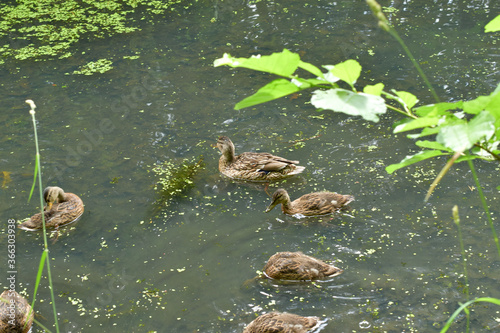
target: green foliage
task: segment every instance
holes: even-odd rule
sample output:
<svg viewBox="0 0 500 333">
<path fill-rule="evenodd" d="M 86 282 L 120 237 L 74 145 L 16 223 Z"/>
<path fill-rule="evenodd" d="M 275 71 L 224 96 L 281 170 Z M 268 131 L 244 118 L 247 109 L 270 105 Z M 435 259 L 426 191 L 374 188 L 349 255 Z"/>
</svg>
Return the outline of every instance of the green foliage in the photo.
<svg viewBox="0 0 500 333">
<path fill-rule="evenodd" d="M 461 305 L 452 315 L 441 330 L 440 332 L 442 333 L 447 332 L 453 322 L 456 318 L 461 312 L 462 311 L 466 312 L 468 311 L 467 307 L 475 303 L 488 303 L 495 304 L 500 306 L 500 299 L 493 298 L 489 297 L 480 297 L 482 298 L 478 298 L 474 299 L 462 304 Z"/>
<path fill-rule="evenodd" d="M 497 17 L 490 22 L 485 26 L 485 32 L 495 32 L 500 30 L 500 15 L 497 16 Z"/>
<path fill-rule="evenodd" d="M 387 109 L 384 102 L 383 98 L 371 94 L 357 93 L 342 89 L 332 89 L 328 90 L 315 90 L 311 99 L 311 102 L 316 108 L 342 112 L 349 115 L 360 116 L 369 121 L 378 122 L 379 120 L 377 115 L 385 113 Z"/>
<path fill-rule="evenodd" d="M 281 52 L 266 56 L 253 56 L 249 58 L 235 58 L 228 54 L 214 61 L 214 66 L 242 67 L 266 72 L 284 77 L 270 82 L 255 93 L 236 104 L 235 109 L 252 106 L 307 89 L 314 89 L 310 103 L 320 110 L 330 110 L 354 116 L 360 116 L 369 121 L 378 122 L 380 116 L 390 109 L 405 115 L 404 119 L 395 124 L 394 133 L 399 133 L 420 130 L 420 132 L 409 134 L 410 138 L 434 136 L 436 140 L 417 141 L 417 146 L 425 149 L 405 158 L 399 163 L 387 166 L 386 171 L 391 173 L 399 169 L 436 156 L 448 155 L 452 156 L 455 152 L 463 152 L 474 147 L 481 148 L 473 151 L 474 155 L 458 158 L 457 162 L 478 158 L 487 159 L 498 158 L 500 138 L 500 86 L 489 96 L 480 96 L 470 101 L 459 101 L 452 103 L 439 103 L 415 107 L 418 102 L 417 96 L 405 91 L 384 91 L 384 85 L 380 83 L 364 87 L 362 91 L 357 91 L 355 84 L 361 73 L 361 66 L 356 60 L 348 60 L 338 64 L 321 66 L 327 70 L 324 74 L 315 66 L 301 61 L 300 56 L 285 49 Z M 302 78 L 296 73 L 300 68 L 316 76 L 313 78 Z M 352 90 L 344 89 L 338 85 L 343 82 L 347 84 Z M 394 102 L 400 107 L 393 106 Z"/>
<path fill-rule="evenodd" d="M 300 56 L 285 49 L 279 53 L 274 53 L 269 56 L 253 56 L 249 58 L 236 58 L 226 53 L 222 58 L 214 60 L 214 67 L 225 65 L 232 67 L 240 67 L 267 72 L 284 77 L 273 81 L 261 88 L 254 94 L 236 104 L 235 109 L 239 109 L 259 104 L 310 88 L 316 88 L 310 101 L 316 108 L 331 110 L 352 115 L 358 115 L 370 121 L 379 121 L 378 115 L 386 112 L 384 100 L 376 94 L 381 85 L 376 86 L 368 93 L 357 93 L 353 87 L 361 72 L 361 67 L 356 60 L 348 60 L 335 66 L 329 65 L 322 66 L 328 71 L 324 73 L 314 65 L 301 61 Z M 300 68 L 317 77 L 311 78 L 302 78 L 294 73 Z M 338 86 L 337 81 L 342 81 L 348 84 L 352 90 L 343 89 Z"/>
<path fill-rule="evenodd" d="M 37 61 L 49 59 L 66 58 L 72 55 L 71 47 L 81 39 L 98 38 L 108 37 L 116 34 L 129 33 L 140 29 L 132 18 L 132 14 L 141 14 L 140 20 L 146 20 L 148 15 L 163 13 L 181 0 L 156 1 L 138 0 L 114 0 L 100 1 L 86 0 L 82 1 L 74 0 L 18 0 L 15 5 L 1 5 L 0 10 L 0 46 L 0 64 L 4 63 L 6 58 L 12 58 L 18 60 L 33 59 Z M 8 37 L 9 43 L 5 42 Z"/>
</svg>

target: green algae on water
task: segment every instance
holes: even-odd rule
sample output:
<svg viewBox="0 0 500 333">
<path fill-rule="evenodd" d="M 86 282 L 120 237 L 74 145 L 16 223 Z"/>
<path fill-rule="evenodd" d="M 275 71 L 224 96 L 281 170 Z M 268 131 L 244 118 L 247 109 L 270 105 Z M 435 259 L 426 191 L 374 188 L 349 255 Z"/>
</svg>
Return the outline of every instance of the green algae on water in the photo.
<svg viewBox="0 0 500 333">
<path fill-rule="evenodd" d="M 73 0 L 19 0 L 14 4 L 0 6 L 0 15 L 0 64 L 4 64 L 6 59 L 25 60 L 30 59 L 36 61 L 50 60 L 67 58 L 72 55 L 72 48 L 77 41 L 95 38 L 106 38 L 117 34 L 130 33 L 140 29 L 137 22 L 151 20 L 154 15 L 164 14 L 167 10 L 172 10 L 172 6 L 181 2 L 180 0 L 157 1 L 135 0 L 115 0 L 99 1 L 85 0 L 81 1 Z"/>
</svg>

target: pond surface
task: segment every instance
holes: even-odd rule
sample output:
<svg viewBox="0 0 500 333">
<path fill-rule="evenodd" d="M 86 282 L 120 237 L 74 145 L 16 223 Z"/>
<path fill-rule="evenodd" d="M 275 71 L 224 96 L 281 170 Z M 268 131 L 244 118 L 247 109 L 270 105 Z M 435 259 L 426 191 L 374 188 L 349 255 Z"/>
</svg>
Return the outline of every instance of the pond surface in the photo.
<svg viewBox="0 0 500 333">
<path fill-rule="evenodd" d="M 378 124 L 330 112 L 315 112 L 307 93 L 239 111 L 232 107 L 272 78 L 267 75 L 243 69 L 213 68 L 213 60 L 228 52 L 238 58 L 290 49 L 317 66 L 355 59 L 364 67 L 360 86 L 382 81 L 388 89 L 405 90 L 416 94 L 423 104 L 434 101 L 396 42 L 380 29 L 362 1 L 234 1 L 202 1 L 159 17 L 154 25 L 144 25 L 139 33 L 79 44 L 78 57 L 58 62 L 27 62 L 2 68 L 0 170 L 11 174 L 0 192 L 3 231 L 9 219 L 21 220 L 37 212 L 38 196 L 27 203 L 34 163 L 34 138 L 25 98 L 36 101 L 44 186 L 57 185 L 81 196 L 86 206 L 82 219 L 67 229 L 50 248 L 52 274 L 62 332 L 240 332 L 258 314 L 274 310 L 323 317 L 327 324 L 320 332 L 437 332 L 461 302 L 466 301 L 458 232 L 451 218 L 451 207 L 459 205 L 471 297 L 499 297 L 500 263 L 468 165 L 456 165 L 445 177 L 428 203 L 422 202 L 428 187 L 447 160 L 437 159 L 388 175 L 384 168 L 418 149 L 405 135 L 393 135 L 391 125 L 400 115 L 388 112 Z M 395 11 L 388 16 L 413 51 L 443 100 L 469 99 L 491 92 L 500 80 L 498 35 L 483 33 L 483 26 L 500 12 L 499 1 L 418 1 L 382 2 Z M 299 177 L 269 187 L 271 192 L 279 186 L 288 189 L 292 199 L 313 191 L 328 190 L 356 196 L 349 214 L 299 220 L 284 215 L 277 209 L 263 213 L 270 200 L 262 185 L 237 184 L 218 175 L 219 151 L 212 146 L 220 134 L 231 137 L 238 151 L 266 151 L 301 161 L 307 170 Z M 331 262 L 345 271 L 330 282 L 310 284 L 282 284 L 267 280 L 248 282 L 276 251 L 300 251 Z M 179 165 L 185 160 L 203 161 L 203 169 L 193 177 L 193 185 L 163 207 L 158 207 L 153 164 L 168 161 Z M 43 241 L 41 233 L 17 231 L 18 289 L 32 296 Z M 498 163 L 479 162 L 475 163 L 498 230 L 499 194 L 495 187 L 500 183 Z M 499 307 L 479 305 L 471 312 L 471 326 L 476 333 L 499 330 Z M 114 70 L 104 74 L 88 76 L 67 75 L 84 63 L 102 58 L 114 60 Z M 48 283 L 44 277 L 38 296 L 38 320 L 52 328 Z M 466 319 L 462 316 L 449 332 L 465 332 Z M 7 238 L 3 232 L 0 245 L 6 250 Z M 139 54 L 137 61 L 122 57 Z"/>
</svg>

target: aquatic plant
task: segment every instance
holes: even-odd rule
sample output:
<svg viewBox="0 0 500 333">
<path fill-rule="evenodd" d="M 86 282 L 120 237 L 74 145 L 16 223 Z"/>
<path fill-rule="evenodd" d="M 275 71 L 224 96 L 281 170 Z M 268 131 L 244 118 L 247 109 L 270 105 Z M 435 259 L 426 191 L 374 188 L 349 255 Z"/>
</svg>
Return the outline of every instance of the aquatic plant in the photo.
<svg viewBox="0 0 500 333">
<path fill-rule="evenodd" d="M 31 307 L 34 309 L 37 292 L 41 279 L 45 265 L 47 269 L 47 278 L 49 282 L 52 306 L 54 318 L 54 324 L 57 332 L 59 332 L 58 318 L 56 309 L 54 291 L 51 274 L 50 265 L 50 258 L 45 225 L 44 208 L 43 196 L 42 175 L 40 165 L 40 156 L 37 132 L 35 112 L 36 105 L 31 99 L 26 101 L 30 106 L 30 113 L 32 120 L 34 130 L 35 146 L 36 150 L 35 155 L 35 166 L 33 184 L 29 196 L 29 200 L 33 193 L 38 178 L 38 182 L 40 203 L 40 212 L 42 217 L 43 229 L 44 249 L 41 256 L 34 289 Z M 35 319 L 34 321 L 45 330 L 51 332 L 48 330 Z"/>
<path fill-rule="evenodd" d="M 73 74 L 91 75 L 95 73 L 104 73 L 112 69 L 113 68 L 112 63 L 112 61 L 108 59 L 100 59 L 94 62 L 90 62 L 84 65 L 78 70 L 73 71 Z"/>
<path fill-rule="evenodd" d="M 161 1 L 157 0 L 118 0 L 96 1 L 86 0 L 82 1 L 72 0 L 21 0 L 0 6 L 0 15 L 2 19 L 0 25 L 0 41 L 4 39 L 0 46 L 0 64 L 5 63 L 6 59 L 24 60 L 29 59 L 38 61 L 67 58 L 73 55 L 73 46 L 82 39 L 103 38 L 119 34 L 130 33 L 140 29 L 138 22 L 147 20 L 153 15 L 161 14 L 171 9 L 174 4 L 182 3 L 180 0 Z M 7 37 L 9 42 L 4 42 Z"/>
<path fill-rule="evenodd" d="M 416 96 L 406 91 L 386 90 L 383 83 L 368 85 L 358 90 L 355 84 L 362 71 L 361 65 L 355 60 L 350 59 L 335 65 L 323 65 L 324 72 L 314 65 L 302 61 L 298 54 L 286 50 L 266 56 L 254 56 L 247 58 L 236 58 L 227 53 L 213 62 L 215 67 L 221 66 L 240 67 L 270 73 L 282 77 L 262 86 L 256 93 L 236 103 L 235 110 L 263 103 L 308 89 L 314 89 L 310 102 L 320 111 L 329 110 L 363 118 L 373 122 L 379 122 L 379 116 L 391 109 L 406 117 L 394 123 L 394 133 L 399 133 L 420 130 L 420 133 L 413 133 L 407 136 L 413 139 L 427 138 L 415 142 L 422 150 L 416 154 L 408 156 L 398 163 L 387 165 L 386 172 L 392 173 L 401 168 L 438 156 L 449 156 L 448 161 L 429 188 L 425 201 L 427 201 L 437 185 L 454 163 L 467 162 L 474 180 L 500 257 L 500 245 L 486 200 L 473 163 L 475 159 L 500 161 L 500 83 L 490 95 L 476 97 L 470 101 L 441 102 L 431 84 L 410 51 L 386 18 L 380 5 L 374 0 L 366 0 L 377 20 L 379 27 L 388 32 L 398 41 L 432 94 L 437 103 L 420 106 L 416 106 L 419 100 Z M 446 332 L 455 318 L 462 310 L 468 313 L 467 306 L 477 302 L 488 302 L 500 305 L 500 300 L 493 298 L 480 298 L 470 301 L 467 293 L 467 301 L 450 318 L 441 332 Z M 500 31 L 500 15 L 485 26 L 485 32 Z M 311 78 L 305 78 L 296 73 L 299 69 L 315 76 Z M 467 278 L 465 290 L 469 290 Z M 467 333 L 470 328 L 467 321 Z"/>
<path fill-rule="evenodd" d="M 156 175 L 157 179 L 154 188 L 159 197 L 156 201 L 155 213 L 169 205 L 173 198 L 182 194 L 185 190 L 194 185 L 193 180 L 194 176 L 204 167 L 203 158 L 184 158 L 181 162 L 177 163 L 170 161 L 155 164 L 151 170 Z"/>
</svg>

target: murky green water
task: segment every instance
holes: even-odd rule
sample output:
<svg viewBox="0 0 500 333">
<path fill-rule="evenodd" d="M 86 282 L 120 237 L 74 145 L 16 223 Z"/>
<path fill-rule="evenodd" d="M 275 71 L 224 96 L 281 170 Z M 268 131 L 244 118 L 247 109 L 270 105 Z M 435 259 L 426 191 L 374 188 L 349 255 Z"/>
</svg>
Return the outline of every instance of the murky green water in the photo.
<svg viewBox="0 0 500 333">
<path fill-rule="evenodd" d="M 79 45 L 82 54 L 69 61 L 13 64 L 2 69 L 0 171 L 10 172 L 11 181 L 0 190 L 3 231 L 9 218 L 22 219 L 35 213 L 38 199 L 26 202 L 32 179 L 34 143 L 26 98 L 35 100 L 45 185 L 58 185 L 81 196 L 87 207 L 83 218 L 49 247 L 62 332 L 238 332 L 258 314 L 274 310 L 321 316 L 329 321 L 322 332 L 436 332 L 465 298 L 457 228 L 451 220 L 451 206 L 459 204 L 468 263 L 471 297 L 498 296 L 499 261 L 468 167 L 459 164 L 445 178 L 429 203 L 423 204 L 424 193 L 446 160 L 435 160 L 388 175 L 383 168 L 416 150 L 412 140 L 390 134 L 395 113 L 387 115 L 377 125 L 339 114 L 317 112 L 307 103 L 308 94 L 234 112 L 233 105 L 269 80 L 268 76 L 245 70 L 212 67 L 212 62 L 225 52 L 244 57 L 258 53 L 267 54 L 287 48 L 302 55 L 304 60 L 319 65 L 337 63 L 351 57 L 360 61 L 365 71 L 361 84 L 383 82 L 388 87 L 412 92 L 427 104 L 433 100 L 393 39 L 379 30 L 363 1 L 296 1 L 203 1 L 186 10 L 166 15 L 136 34 Z M 391 18 L 424 67 L 443 100 L 465 99 L 492 92 L 498 81 L 498 36 L 482 34 L 482 27 L 500 11 L 500 4 L 493 1 L 454 1 L 449 4 L 436 4 L 432 1 L 399 1 L 382 3 L 398 10 Z M 231 136 L 238 151 L 267 151 L 301 161 L 307 168 L 303 176 L 281 184 L 293 198 L 317 190 L 331 190 L 357 197 L 350 215 L 300 220 L 285 216 L 276 209 L 266 215 L 264 211 L 269 199 L 261 186 L 237 184 L 222 178 L 217 171 L 219 152 L 211 146 L 220 134 Z M 277 284 L 268 280 L 245 284 L 275 251 L 298 251 L 332 261 L 346 271 L 331 282 L 312 284 Z M 194 186 L 158 214 L 154 214 L 154 175 L 149 171 L 154 163 L 202 157 L 206 167 L 194 177 Z M 17 263 L 19 288 L 32 295 L 42 242 L 41 233 L 17 232 Z M 477 168 L 498 227 L 499 164 L 478 162 Z M 472 311 L 472 326 L 477 333 L 498 330 L 499 308 L 478 306 Z M 86 61 L 107 57 L 115 60 L 113 72 L 86 78 L 67 74 Z M 52 318 L 46 279 L 38 294 L 40 321 L 51 327 Z M 461 317 L 452 332 L 465 331 L 465 317 Z M 141 54 L 140 60 L 122 60 L 123 55 Z M 295 147 L 292 141 L 306 139 L 303 147 Z"/>
</svg>

